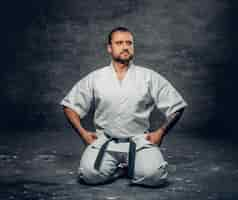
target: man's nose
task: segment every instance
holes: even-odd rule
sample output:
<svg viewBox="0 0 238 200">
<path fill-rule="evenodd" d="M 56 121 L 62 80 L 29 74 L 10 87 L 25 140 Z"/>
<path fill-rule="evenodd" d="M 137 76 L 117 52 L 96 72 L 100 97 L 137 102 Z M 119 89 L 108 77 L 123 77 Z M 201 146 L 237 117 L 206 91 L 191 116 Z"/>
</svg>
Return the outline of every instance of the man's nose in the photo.
<svg viewBox="0 0 238 200">
<path fill-rule="evenodd" d="M 124 50 L 128 50 L 129 46 L 125 43 L 123 43 L 123 48 Z"/>
</svg>

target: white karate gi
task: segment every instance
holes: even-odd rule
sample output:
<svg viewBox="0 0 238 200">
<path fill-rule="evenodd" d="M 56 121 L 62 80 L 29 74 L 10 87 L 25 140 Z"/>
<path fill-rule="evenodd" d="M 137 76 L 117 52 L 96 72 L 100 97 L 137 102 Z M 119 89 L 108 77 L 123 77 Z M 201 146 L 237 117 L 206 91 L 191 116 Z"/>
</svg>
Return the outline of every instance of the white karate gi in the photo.
<svg viewBox="0 0 238 200">
<path fill-rule="evenodd" d="M 110 142 L 104 157 L 100 172 L 94 171 L 93 164 L 97 155 L 98 150 L 107 139 L 104 134 L 104 132 L 110 136 L 116 138 L 125 138 L 132 137 L 136 144 L 137 151 L 136 156 L 134 177 L 132 182 L 147 185 L 155 185 L 160 183 L 162 179 L 165 180 L 167 176 L 166 168 L 167 164 L 162 155 L 158 146 L 151 143 L 145 139 L 145 133 L 149 128 L 149 117 L 155 106 L 164 113 L 166 117 L 180 109 L 188 105 L 177 91 L 168 81 L 155 71 L 139 66 L 135 65 L 131 62 L 127 72 L 123 80 L 119 82 L 112 63 L 108 66 L 104 67 L 92 72 L 75 84 L 73 88 L 61 102 L 61 104 L 72 109 L 79 114 L 81 119 L 85 116 L 94 102 L 95 108 L 94 121 L 98 138 L 93 144 L 89 145 L 83 154 L 80 165 L 80 173 L 83 179 L 89 183 L 99 183 L 104 182 L 116 176 L 117 166 L 122 160 L 116 158 L 115 152 L 128 152 L 128 143 L 120 143 Z"/>
</svg>

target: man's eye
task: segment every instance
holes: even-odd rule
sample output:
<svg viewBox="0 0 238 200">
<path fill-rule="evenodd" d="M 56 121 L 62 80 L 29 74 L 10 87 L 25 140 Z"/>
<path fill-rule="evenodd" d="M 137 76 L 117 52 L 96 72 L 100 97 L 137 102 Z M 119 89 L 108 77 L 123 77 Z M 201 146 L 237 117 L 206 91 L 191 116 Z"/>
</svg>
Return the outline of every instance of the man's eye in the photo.
<svg viewBox="0 0 238 200">
<path fill-rule="evenodd" d="M 122 41 L 120 41 L 116 42 L 117 45 L 121 45 L 122 43 Z"/>
<path fill-rule="evenodd" d="M 125 42 L 128 44 L 126 45 L 132 45 L 132 42 L 130 41 Z"/>
</svg>

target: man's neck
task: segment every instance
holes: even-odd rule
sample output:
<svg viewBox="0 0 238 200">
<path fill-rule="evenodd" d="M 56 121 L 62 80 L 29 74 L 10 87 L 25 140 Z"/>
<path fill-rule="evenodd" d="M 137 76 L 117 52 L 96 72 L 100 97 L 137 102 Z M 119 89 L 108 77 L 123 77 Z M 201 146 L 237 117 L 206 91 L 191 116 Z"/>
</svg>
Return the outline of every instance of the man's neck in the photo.
<svg viewBox="0 0 238 200">
<path fill-rule="evenodd" d="M 129 63 L 120 63 L 113 60 L 112 63 L 114 68 L 117 73 L 122 74 L 120 73 L 124 73 L 128 70 L 129 66 Z"/>
</svg>

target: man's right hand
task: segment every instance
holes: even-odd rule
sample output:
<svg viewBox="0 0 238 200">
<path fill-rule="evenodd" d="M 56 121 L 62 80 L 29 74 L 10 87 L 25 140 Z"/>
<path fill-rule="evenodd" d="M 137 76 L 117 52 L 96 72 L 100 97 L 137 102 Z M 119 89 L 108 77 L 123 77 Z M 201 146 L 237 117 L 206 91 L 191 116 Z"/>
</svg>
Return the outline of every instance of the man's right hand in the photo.
<svg viewBox="0 0 238 200">
<path fill-rule="evenodd" d="M 81 135 L 85 143 L 88 144 L 88 145 L 93 143 L 97 138 L 97 136 L 95 132 L 85 131 L 87 132 L 85 132 L 82 134 Z"/>
</svg>

